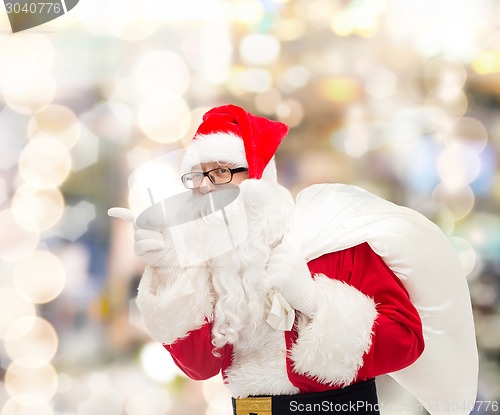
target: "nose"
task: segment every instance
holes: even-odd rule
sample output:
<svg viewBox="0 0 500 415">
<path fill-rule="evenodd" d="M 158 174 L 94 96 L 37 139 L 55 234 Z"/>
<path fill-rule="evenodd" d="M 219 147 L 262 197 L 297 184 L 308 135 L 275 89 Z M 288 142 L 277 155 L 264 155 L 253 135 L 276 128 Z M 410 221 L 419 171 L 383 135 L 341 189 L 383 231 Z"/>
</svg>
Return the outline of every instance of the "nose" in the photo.
<svg viewBox="0 0 500 415">
<path fill-rule="evenodd" d="M 215 186 L 210 180 L 206 175 L 202 180 L 201 185 L 198 189 L 200 193 L 205 194 L 207 194 L 214 191 L 215 190 Z"/>
</svg>

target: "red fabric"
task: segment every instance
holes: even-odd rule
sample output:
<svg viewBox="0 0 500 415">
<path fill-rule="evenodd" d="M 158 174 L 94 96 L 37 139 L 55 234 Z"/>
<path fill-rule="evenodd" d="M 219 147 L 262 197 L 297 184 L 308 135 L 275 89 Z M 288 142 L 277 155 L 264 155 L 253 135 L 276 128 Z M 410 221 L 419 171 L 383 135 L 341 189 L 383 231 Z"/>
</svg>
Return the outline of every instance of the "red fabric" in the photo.
<svg viewBox="0 0 500 415">
<path fill-rule="evenodd" d="M 225 370 L 231 364 L 232 346 L 227 346 L 217 351 L 219 356 L 214 355 L 212 352 L 214 348 L 211 343 L 211 339 L 212 323 L 206 322 L 200 329 L 190 332 L 189 335 L 177 341 L 172 345 L 163 345 L 170 353 L 177 366 L 190 378 L 194 380 L 203 380 L 208 379 L 218 374 L 221 370 Z"/>
<path fill-rule="evenodd" d="M 376 304 L 378 316 L 373 327 L 372 345 L 370 350 L 364 357 L 364 363 L 358 373 L 354 383 L 399 370 L 411 364 L 420 356 L 424 349 L 424 343 L 421 320 L 415 308 L 409 299 L 408 293 L 397 276 L 387 266 L 377 254 L 365 243 L 349 249 L 324 255 L 309 262 L 308 266 L 312 274 L 321 273 L 330 278 L 339 280 L 347 283 L 373 299 Z M 292 371 L 292 362 L 287 358 L 287 367 L 290 380 L 302 393 L 323 391 L 329 389 L 336 389 L 319 383 L 308 377 L 299 375 Z M 285 332 L 287 348 L 291 348 L 297 336 L 297 331 Z"/>
<path fill-rule="evenodd" d="M 416 360 L 424 350 L 424 344 L 421 322 L 418 313 L 410 301 L 407 293 L 399 279 L 371 249 L 367 243 L 348 249 L 324 255 L 308 263 L 311 274 L 321 273 L 327 276 L 347 283 L 373 299 L 377 305 L 378 316 L 373 328 L 372 348 L 364 357 L 364 364 L 359 371 L 354 383 L 404 368 Z M 207 323 L 200 329 L 189 333 L 187 337 L 178 341 L 173 346 L 165 346 L 171 353 L 177 365 L 192 379 L 201 380 L 209 378 L 217 374 L 220 370 L 225 371 L 231 364 L 232 347 L 228 346 L 221 350 L 221 357 L 217 358 L 212 354 L 211 335 L 211 324 Z M 319 383 L 309 377 L 295 373 L 292 369 L 292 361 L 287 357 L 287 370 L 290 381 L 299 388 L 301 393 L 318 392 L 337 388 Z M 284 333 L 287 349 L 291 349 L 298 335 L 297 330 Z"/>
<path fill-rule="evenodd" d="M 274 155 L 282 140 L 288 132 L 288 128 L 285 124 L 254 115 L 235 105 L 226 105 L 213 108 L 203 115 L 203 121 L 198 128 L 194 140 L 197 134 L 207 135 L 220 132 L 232 133 L 242 138 L 249 170 L 248 171 L 249 178 L 260 179 L 264 169 Z"/>
</svg>

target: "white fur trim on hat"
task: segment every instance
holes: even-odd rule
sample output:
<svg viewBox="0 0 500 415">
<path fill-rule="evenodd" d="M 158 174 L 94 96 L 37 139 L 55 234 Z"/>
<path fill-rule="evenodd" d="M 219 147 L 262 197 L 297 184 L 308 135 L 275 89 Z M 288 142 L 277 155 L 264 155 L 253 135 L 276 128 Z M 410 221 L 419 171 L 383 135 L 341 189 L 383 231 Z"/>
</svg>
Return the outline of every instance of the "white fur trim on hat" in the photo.
<svg viewBox="0 0 500 415">
<path fill-rule="evenodd" d="M 363 363 L 363 355 L 370 350 L 372 342 L 372 330 L 377 314 L 376 306 L 373 300 L 353 287 L 343 282 L 330 279 L 322 274 L 317 274 L 315 280 L 317 285 L 316 312 L 313 318 L 304 327 L 299 324 L 297 341 L 292 350 L 291 355 L 294 369 L 297 373 L 309 376 L 324 384 L 333 385 L 349 385 L 355 378 Z"/>
<path fill-rule="evenodd" d="M 188 173 L 193 167 L 202 163 L 213 162 L 227 162 L 235 164 L 238 167 L 248 167 L 245 153 L 244 144 L 242 138 L 232 133 L 224 132 L 218 132 L 213 134 L 203 135 L 197 135 L 193 140 L 187 149 L 182 164 L 182 173 Z"/>
</svg>

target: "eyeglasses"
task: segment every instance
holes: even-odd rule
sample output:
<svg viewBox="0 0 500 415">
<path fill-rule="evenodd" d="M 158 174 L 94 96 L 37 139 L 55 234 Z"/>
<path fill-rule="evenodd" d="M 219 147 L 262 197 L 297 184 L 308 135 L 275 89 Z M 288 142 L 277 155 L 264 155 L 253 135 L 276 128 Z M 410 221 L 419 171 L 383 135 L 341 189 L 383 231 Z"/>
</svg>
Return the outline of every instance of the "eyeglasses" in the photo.
<svg viewBox="0 0 500 415">
<path fill-rule="evenodd" d="M 185 174 L 181 176 L 181 180 L 184 186 L 189 189 L 195 189 L 200 187 L 204 178 L 204 177 L 208 177 L 211 183 L 215 185 L 219 185 L 226 184 L 232 181 L 233 175 L 240 172 L 248 171 L 248 168 L 243 167 L 233 168 L 224 167 L 220 167 L 204 172 L 193 172 Z"/>
</svg>

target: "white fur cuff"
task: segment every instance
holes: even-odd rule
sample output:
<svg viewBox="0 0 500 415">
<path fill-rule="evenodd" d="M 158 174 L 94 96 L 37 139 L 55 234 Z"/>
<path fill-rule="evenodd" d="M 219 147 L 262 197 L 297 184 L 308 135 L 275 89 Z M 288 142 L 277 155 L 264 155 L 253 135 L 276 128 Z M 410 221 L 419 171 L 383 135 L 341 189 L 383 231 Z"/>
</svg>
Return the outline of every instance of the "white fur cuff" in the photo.
<svg viewBox="0 0 500 415">
<path fill-rule="evenodd" d="M 184 269 L 171 284 L 159 291 L 156 296 L 150 289 L 153 268 L 147 267 L 139 285 L 136 303 L 142 315 L 144 326 L 153 339 L 164 344 L 172 344 L 179 339 L 185 337 L 189 331 L 198 329 L 205 323 L 206 319 L 211 319 L 213 305 L 213 301 L 206 273 L 203 269 L 197 268 Z"/>
<path fill-rule="evenodd" d="M 363 363 L 363 355 L 370 350 L 372 339 L 372 330 L 377 314 L 375 302 L 353 287 L 340 281 L 331 279 L 319 273 L 315 279 L 316 285 L 316 313 L 310 321 L 303 326 L 299 325 L 298 339 L 291 352 L 291 358 L 294 363 L 294 369 L 297 373 L 309 376 L 324 384 L 345 386 L 351 384 Z"/>
</svg>

